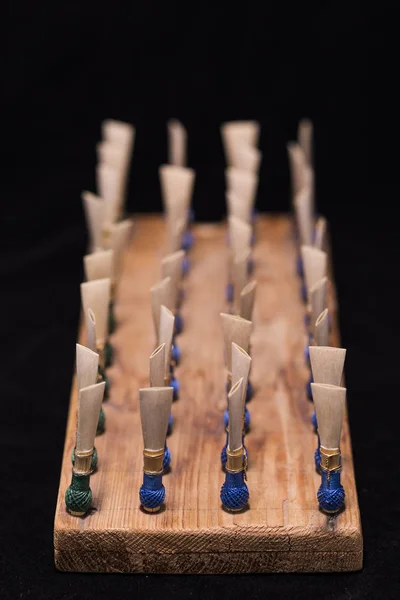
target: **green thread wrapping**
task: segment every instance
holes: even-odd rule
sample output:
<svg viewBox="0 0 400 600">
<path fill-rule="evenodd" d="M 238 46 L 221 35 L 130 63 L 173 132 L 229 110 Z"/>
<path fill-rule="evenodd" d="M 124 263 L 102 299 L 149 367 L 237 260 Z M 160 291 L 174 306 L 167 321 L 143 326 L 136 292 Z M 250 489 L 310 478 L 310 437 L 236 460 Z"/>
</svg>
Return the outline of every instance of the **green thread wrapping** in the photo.
<svg viewBox="0 0 400 600">
<path fill-rule="evenodd" d="M 96 448 L 94 448 L 94 449 L 91 462 L 91 471 L 93 472 L 97 469 L 98 461 L 98 454 Z M 75 447 L 72 451 L 71 458 L 72 465 L 76 464 L 75 463 Z"/>
<path fill-rule="evenodd" d="M 109 334 L 111 334 L 115 331 L 116 327 L 116 322 L 114 310 L 114 302 L 110 301 L 109 305 L 108 324 L 108 328 Z"/>
<path fill-rule="evenodd" d="M 99 365 L 98 370 L 98 382 L 104 381 L 105 383 L 105 387 L 104 396 L 103 400 L 105 401 L 109 398 L 110 386 L 110 381 L 106 374 L 104 369 Z"/>
<path fill-rule="evenodd" d="M 90 475 L 85 474 L 85 475 L 73 473 L 71 484 L 67 489 L 65 495 L 65 501 L 68 511 L 75 513 L 79 513 L 83 516 L 89 509 L 92 503 L 92 493 L 90 487 Z"/>
<path fill-rule="evenodd" d="M 110 367 L 113 361 L 113 349 L 110 343 L 107 341 L 105 345 L 104 351 L 105 353 L 105 367 Z"/>
<path fill-rule="evenodd" d="M 97 428 L 96 435 L 100 435 L 100 434 L 104 433 L 105 429 L 105 414 L 103 409 L 101 408 L 99 416 Z"/>
</svg>

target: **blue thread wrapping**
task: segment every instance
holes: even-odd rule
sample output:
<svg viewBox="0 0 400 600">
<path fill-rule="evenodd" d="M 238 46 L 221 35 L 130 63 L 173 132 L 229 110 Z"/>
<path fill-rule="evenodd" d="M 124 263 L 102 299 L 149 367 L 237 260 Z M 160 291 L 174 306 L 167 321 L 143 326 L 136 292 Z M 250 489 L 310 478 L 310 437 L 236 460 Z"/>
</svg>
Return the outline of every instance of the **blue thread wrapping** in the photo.
<svg viewBox="0 0 400 600">
<path fill-rule="evenodd" d="M 233 283 L 228 283 L 226 287 L 226 299 L 229 304 L 230 304 L 233 302 L 234 294 L 234 290 Z"/>
<path fill-rule="evenodd" d="M 249 379 L 248 382 L 246 392 L 246 397 L 245 402 L 247 403 L 252 399 L 253 395 L 253 387 Z"/>
<path fill-rule="evenodd" d="M 317 493 L 317 497 L 320 508 L 325 512 L 330 513 L 337 512 L 343 508 L 345 499 L 345 492 L 343 487 L 340 482 L 340 469 L 335 471 L 327 471 L 321 468 L 321 485 Z"/>
<path fill-rule="evenodd" d="M 166 444 L 165 447 L 163 461 L 163 470 L 164 472 L 168 470 L 170 468 L 171 458 L 171 454 L 169 449 Z"/>
<path fill-rule="evenodd" d="M 140 502 L 144 509 L 153 510 L 160 507 L 165 502 L 165 488 L 162 482 L 162 474 L 152 475 L 144 473 L 143 478 L 143 483 L 139 492 Z"/>
<path fill-rule="evenodd" d="M 189 258 L 185 255 L 182 262 L 182 270 L 183 276 L 185 276 L 189 273 L 190 269 L 190 262 Z"/>
<path fill-rule="evenodd" d="M 180 313 L 177 313 L 175 317 L 175 334 L 178 335 L 182 333 L 183 329 L 183 319 Z"/>
<path fill-rule="evenodd" d="M 315 468 L 318 473 L 321 473 L 321 462 L 320 443 L 320 438 L 318 434 L 318 442 L 317 447 L 315 451 L 314 456 Z"/>
<path fill-rule="evenodd" d="M 310 363 L 310 360 L 309 345 L 307 344 L 304 348 L 304 360 L 307 366 L 308 365 L 309 367 Z"/>
<path fill-rule="evenodd" d="M 317 417 L 316 416 L 316 412 L 314 411 L 311 418 L 311 422 L 315 431 L 316 433 L 318 429 Z"/>
<path fill-rule="evenodd" d="M 254 260 L 251 256 L 248 261 L 247 269 L 248 275 L 251 275 L 253 273 L 254 269 Z"/>
<path fill-rule="evenodd" d="M 310 377 L 306 385 L 306 392 L 308 400 L 312 401 L 313 400 L 312 393 L 311 383 L 313 383 L 313 378 L 311 374 Z"/>
<path fill-rule="evenodd" d="M 302 279 L 304 278 L 303 262 L 302 259 L 301 254 L 299 253 L 296 260 L 296 271 L 298 276 Z"/>
<path fill-rule="evenodd" d="M 225 481 L 221 488 L 220 495 L 221 502 L 226 509 L 234 511 L 242 510 L 247 506 L 249 499 L 249 491 L 244 479 L 245 475 L 244 471 L 237 473 L 226 472 Z"/>
<path fill-rule="evenodd" d="M 168 421 L 167 434 L 166 434 L 167 436 L 171 435 L 172 431 L 173 423 L 173 418 L 172 413 L 170 413 Z"/>
<path fill-rule="evenodd" d="M 307 303 L 308 297 L 307 292 L 307 288 L 305 282 L 303 281 L 301 285 L 300 292 L 301 297 L 303 302 L 306 303 Z"/>
<path fill-rule="evenodd" d="M 311 317 L 309 313 L 307 312 L 304 316 L 304 324 L 306 329 L 308 330 L 310 326 L 311 322 Z"/>
<path fill-rule="evenodd" d="M 188 229 L 183 233 L 182 240 L 182 246 L 181 246 L 183 250 L 188 251 L 192 248 L 194 241 L 194 237 L 192 232 Z"/>
<path fill-rule="evenodd" d="M 310 334 L 309 337 L 308 344 L 307 344 L 304 349 L 304 359 L 306 364 L 310 369 L 310 376 L 308 381 L 306 385 L 306 392 L 307 398 L 311 401 L 313 400 L 312 393 L 312 389 L 311 385 L 313 382 L 313 378 L 311 368 L 310 356 L 309 347 L 312 343 L 312 338 Z"/>
<path fill-rule="evenodd" d="M 223 470 L 225 470 L 225 468 L 227 460 L 227 453 L 228 439 L 229 435 L 227 430 L 226 435 L 226 440 L 225 444 L 222 449 L 220 456 L 221 464 Z"/>
<path fill-rule="evenodd" d="M 249 432 L 250 426 L 251 421 L 250 414 L 247 408 L 245 408 L 244 429 L 244 430 L 246 434 Z M 229 423 L 229 417 L 228 410 L 225 410 L 224 413 L 223 419 L 225 428 L 228 427 Z"/>
<path fill-rule="evenodd" d="M 176 366 L 179 365 L 181 354 L 179 346 L 176 343 L 175 339 L 173 339 L 172 346 L 172 359 Z"/>
<path fill-rule="evenodd" d="M 180 386 L 178 379 L 174 376 L 172 376 L 170 385 L 173 389 L 173 401 L 179 400 Z"/>
</svg>

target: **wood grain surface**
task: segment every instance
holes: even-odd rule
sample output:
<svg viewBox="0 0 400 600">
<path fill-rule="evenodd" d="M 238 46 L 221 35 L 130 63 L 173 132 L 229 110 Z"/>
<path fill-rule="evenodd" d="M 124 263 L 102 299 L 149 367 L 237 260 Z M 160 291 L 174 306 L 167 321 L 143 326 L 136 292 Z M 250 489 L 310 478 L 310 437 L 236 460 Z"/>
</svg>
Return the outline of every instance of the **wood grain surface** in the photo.
<svg viewBox="0 0 400 600">
<path fill-rule="evenodd" d="M 341 446 L 343 457 L 342 481 L 346 492 L 346 509 L 336 517 L 328 517 L 319 511 L 316 496 L 320 478 L 315 472 L 313 456 L 317 440 L 310 422 L 313 407 L 304 394 L 308 372 L 302 355 L 306 337 L 303 320 L 305 308 L 300 299 L 291 222 L 287 216 L 260 216 L 256 225 L 255 266 L 254 275 L 258 282 L 254 314 L 254 329 L 251 342 L 252 367 L 250 377 L 256 393 L 248 406 L 252 419 L 251 430 L 245 439 L 249 457 L 248 482 L 251 508 L 240 514 L 229 514 L 221 508 L 219 493 L 224 479 L 219 456 L 226 439 L 222 415 L 226 407 L 224 353 L 220 313 L 228 310 L 225 300 L 228 258 L 225 224 L 195 224 L 195 245 L 190 253 L 192 269 L 185 281 L 185 295 L 182 310 L 185 325 L 183 334 L 177 338 L 183 356 L 176 373 L 181 385 L 180 399 L 171 406 L 175 425 L 168 441 L 172 456 L 172 470 L 163 478 L 166 489 L 166 508 L 157 514 L 146 514 L 140 509 L 139 490 L 142 480 L 142 437 L 140 425 L 138 389 L 149 385 L 149 356 L 156 346 L 149 289 L 160 279 L 164 226 L 160 216 L 135 217 L 135 234 L 125 255 L 115 310 L 119 326 L 111 341 L 115 350 L 115 362 L 108 372 L 112 383 L 110 398 L 104 406 L 107 421 L 105 434 L 95 439 L 100 461 L 98 471 L 91 478 L 94 510 L 82 520 L 67 514 L 63 496 L 71 478 L 70 456 L 75 442 L 77 393 L 74 379 L 54 527 L 55 565 L 61 571 L 176 573 L 323 572 L 362 569 L 362 537 L 347 416 L 344 423 Z M 329 304 L 333 312 L 332 345 L 339 345 L 333 285 L 329 289 Z"/>
</svg>

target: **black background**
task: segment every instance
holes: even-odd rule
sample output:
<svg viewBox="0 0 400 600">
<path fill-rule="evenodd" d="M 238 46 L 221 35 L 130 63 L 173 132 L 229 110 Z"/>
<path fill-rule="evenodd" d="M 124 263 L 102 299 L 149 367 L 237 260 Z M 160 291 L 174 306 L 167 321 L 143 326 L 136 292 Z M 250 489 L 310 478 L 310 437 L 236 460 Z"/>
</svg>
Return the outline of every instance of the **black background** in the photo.
<svg viewBox="0 0 400 600">
<path fill-rule="evenodd" d="M 398 597 L 399 485 L 396 478 L 397 422 L 394 417 L 398 396 L 395 391 L 399 321 L 395 291 L 400 284 L 395 251 L 397 221 L 387 217 L 397 190 L 387 172 L 383 182 L 379 168 L 384 162 L 379 152 L 368 172 L 367 165 L 366 28 L 362 7 L 342 2 L 278 3 L 198 5 L 148 2 L 27 3 L 15 2 L 9 8 L 5 24 L 6 53 L 2 73 L 1 213 L 0 258 L 2 333 L 0 442 L 1 455 L 0 580 L 1 598 L 58 599 L 148 597 L 234 597 L 357 598 Z M 52 529 L 73 365 L 80 302 L 79 293 L 86 239 L 80 191 L 94 188 L 95 148 L 102 118 L 110 117 L 134 122 L 137 131 L 128 206 L 132 211 L 150 211 L 162 208 L 156 168 L 167 159 L 166 119 L 178 116 L 189 130 L 189 162 L 197 171 L 194 205 L 198 220 L 220 219 L 224 211 L 224 161 L 218 127 L 223 120 L 250 118 L 260 119 L 263 159 L 257 205 L 262 210 L 283 211 L 289 208 L 289 183 L 286 143 L 295 136 L 298 119 L 307 115 L 314 121 L 318 209 L 330 219 L 343 344 L 347 349 L 346 376 L 355 465 L 365 541 L 365 567 L 361 573 L 343 575 L 175 576 L 165 577 L 59 574 L 53 568 Z M 373 45 L 379 46 L 379 25 L 374 24 Z M 368 187 L 374 203 L 367 199 Z"/>
</svg>

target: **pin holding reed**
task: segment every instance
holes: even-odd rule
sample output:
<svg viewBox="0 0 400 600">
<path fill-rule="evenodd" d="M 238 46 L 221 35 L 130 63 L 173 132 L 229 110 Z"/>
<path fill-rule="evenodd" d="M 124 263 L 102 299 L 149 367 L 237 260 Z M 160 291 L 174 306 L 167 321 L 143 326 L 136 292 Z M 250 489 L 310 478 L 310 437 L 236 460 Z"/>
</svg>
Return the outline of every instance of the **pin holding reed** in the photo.
<svg viewBox="0 0 400 600">
<path fill-rule="evenodd" d="M 83 191 L 81 195 L 85 215 L 85 219 L 89 238 L 89 251 L 94 252 L 102 249 L 102 232 L 104 217 L 105 204 L 102 198 L 88 191 Z"/>
<path fill-rule="evenodd" d="M 83 517 L 90 509 L 92 502 L 92 493 L 90 487 L 90 475 L 92 471 L 94 448 L 94 440 L 101 406 L 103 398 L 105 384 L 102 382 L 79 390 L 78 416 L 77 433 L 71 484 L 67 489 L 65 495 L 65 499 L 66 507 L 69 513 L 74 516 Z"/>
<path fill-rule="evenodd" d="M 193 193 L 195 178 L 195 171 L 187 167 L 174 164 L 166 165 L 160 165 L 159 173 L 163 203 L 166 216 L 170 229 L 174 222 L 181 221 L 183 224 L 183 229 L 179 237 L 179 245 L 185 250 L 189 250 L 193 241 L 193 237 L 189 229 L 190 211 L 191 200 Z M 172 252 L 178 250 L 178 248 L 173 248 Z"/>
<path fill-rule="evenodd" d="M 86 319 L 87 347 L 99 354 L 99 360 L 97 382 L 105 381 L 104 401 L 108 400 L 110 389 L 110 382 L 103 364 L 104 358 L 99 353 L 96 338 L 96 324 L 94 312 L 90 309 L 88 309 Z M 104 431 L 104 418 L 102 420 L 103 408 L 100 413 L 99 427 L 98 431 L 100 432 Z"/>
<path fill-rule="evenodd" d="M 313 165 L 313 124 L 311 120 L 307 118 L 304 118 L 299 121 L 297 133 L 297 139 L 300 146 L 304 154 L 305 159 L 307 164 L 312 167 Z"/>
<path fill-rule="evenodd" d="M 322 302 L 326 302 L 326 282 L 327 256 L 326 252 L 320 250 L 314 247 L 301 245 L 301 254 L 303 262 L 307 295 L 307 307 L 305 319 L 305 324 L 308 336 L 308 342 L 305 346 L 304 352 L 307 365 L 309 366 L 308 349 L 309 344 L 313 342 L 316 315 L 316 309 Z M 306 388 L 307 396 L 312 401 L 311 388 L 311 374 Z M 314 303 L 314 314 L 313 311 L 312 297 L 314 293 L 318 298 Z"/>
<path fill-rule="evenodd" d="M 96 327 L 96 338 L 97 350 L 101 350 L 103 355 L 104 365 L 102 361 L 102 367 L 106 368 L 112 363 L 113 357 L 113 351 L 108 339 L 108 317 L 111 292 L 111 278 L 105 278 L 81 283 L 81 295 L 84 314 L 87 315 L 87 311 L 91 309 L 95 317 Z"/>
<path fill-rule="evenodd" d="M 98 373 L 99 355 L 95 352 L 88 348 L 79 344 L 76 344 L 76 367 L 78 398 L 81 389 L 94 385 L 97 381 Z M 104 432 L 104 413 L 102 408 L 100 408 L 99 415 L 99 420 L 97 425 L 96 434 L 98 435 Z M 98 462 L 98 456 L 96 448 L 94 447 L 93 451 L 91 467 L 92 472 L 96 470 Z M 72 464 L 74 464 L 75 458 L 75 448 L 74 448 L 71 455 Z"/>
<path fill-rule="evenodd" d="M 246 482 L 247 457 L 242 443 L 243 433 L 243 423 L 244 401 L 243 379 L 240 379 L 232 388 L 228 396 L 229 426 L 228 436 L 227 457 L 225 468 L 225 481 L 220 492 L 220 496 L 223 507 L 227 510 L 233 512 L 241 511 L 247 507 L 249 499 L 249 491 Z"/>
<path fill-rule="evenodd" d="M 163 279 L 152 287 L 150 291 L 151 293 L 151 299 L 153 320 L 157 345 L 160 344 L 159 336 L 160 328 L 160 324 L 161 306 L 163 305 L 173 313 L 175 309 L 176 295 L 174 291 L 172 279 L 168 276 Z M 175 366 L 179 365 L 181 353 L 176 340 L 176 336 L 174 334 L 172 341 L 172 360 Z"/>
<path fill-rule="evenodd" d="M 312 372 L 312 382 L 340 387 L 343 375 L 344 365 L 346 354 L 346 350 L 342 348 L 323 346 L 312 346 L 310 349 L 310 361 Z M 321 459 L 320 452 L 320 440 L 318 435 L 318 443 L 314 458 L 317 472 L 319 472 Z M 318 424 L 315 410 L 313 416 L 313 424 L 316 432 L 318 432 Z"/>
<path fill-rule="evenodd" d="M 245 405 L 251 362 L 251 358 L 245 350 L 236 344 L 232 342 L 232 387 L 234 387 L 235 383 L 241 379 L 243 382 L 242 386 L 243 396 L 243 422 L 242 441 L 247 458 L 247 452 L 244 443 L 244 437 L 249 428 L 250 422 L 250 415 Z M 226 443 L 221 452 L 221 461 L 222 467 L 224 470 L 227 459 L 227 455 L 229 428 L 229 399 L 228 401 L 228 408 L 224 414 L 224 423 L 227 434 Z M 230 390 L 227 388 L 228 399 Z"/>
<path fill-rule="evenodd" d="M 109 278 L 111 282 L 110 291 L 110 298 L 108 316 L 108 331 L 110 335 L 115 329 L 116 324 L 114 312 L 115 290 L 115 279 L 113 270 L 114 264 L 114 254 L 113 250 L 104 250 L 89 254 L 84 256 L 84 269 L 87 282 L 90 281 Z"/>
<path fill-rule="evenodd" d="M 231 387 L 232 369 L 232 341 L 247 353 L 249 348 L 251 332 L 252 332 L 252 322 L 245 319 L 239 316 L 226 313 L 220 313 L 223 334 L 225 353 L 225 361 L 227 372 L 227 393 Z M 245 415 L 245 428 L 247 432 L 250 425 L 250 415 L 246 408 Z M 225 411 L 224 417 L 225 427 L 227 424 L 227 419 L 228 415 Z M 249 389 L 248 382 L 246 389 Z"/>
<path fill-rule="evenodd" d="M 243 147 L 248 148 L 256 149 L 259 140 L 260 132 L 260 123 L 255 120 L 242 120 L 240 121 L 229 121 L 225 122 L 221 125 L 220 129 L 225 155 L 226 162 L 228 166 L 244 169 L 246 168 L 240 155 L 240 151 Z M 254 169 L 245 169 L 249 171 Z"/>
<path fill-rule="evenodd" d="M 344 506 L 345 492 L 340 480 L 342 465 L 340 449 L 340 441 L 346 395 L 346 388 L 324 384 L 311 383 L 318 424 L 318 429 L 321 443 L 320 450 L 321 462 L 320 460 L 321 483 L 317 495 L 319 506 L 322 511 L 328 514 L 338 513 Z"/>
<path fill-rule="evenodd" d="M 312 401 L 311 387 L 310 387 L 313 380 L 310 362 L 309 350 L 309 346 L 316 344 L 316 324 L 320 316 L 326 308 L 327 304 L 327 289 L 328 281 L 327 277 L 324 277 L 319 280 L 311 287 L 309 295 L 310 297 L 310 301 L 306 315 L 306 327 L 308 331 L 308 342 L 305 346 L 304 351 L 305 362 L 310 369 L 310 375 L 306 390 L 308 399 Z"/>
<path fill-rule="evenodd" d="M 104 165 L 115 170 L 115 174 L 111 174 L 111 180 L 101 180 L 101 175 L 98 179 L 98 185 L 103 184 L 102 192 L 110 196 L 111 201 L 114 206 L 113 212 L 116 218 L 110 222 L 114 222 L 122 219 L 125 212 L 125 207 L 127 192 L 128 175 L 135 143 L 136 129 L 132 124 L 117 120 L 111 119 L 105 119 L 102 123 L 101 127 L 103 140 L 98 146 L 99 167 Z"/>
<path fill-rule="evenodd" d="M 174 374 L 174 366 L 172 362 L 172 344 L 174 332 L 174 324 L 175 318 L 172 312 L 164 306 L 161 306 L 160 313 L 160 319 L 159 342 L 165 344 L 164 382 L 164 384 L 173 387 L 173 400 L 176 401 L 179 397 L 180 386 L 178 381 Z"/>
<path fill-rule="evenodd" d="M 121 275 L 123 260 L 123 256 L 131 238 L 133 229 L 133 220 L 128 218 L 110 225 L 108 231 L 108 236 L 105 242 L 106 247 L 112 251 L 112 273 L 110 277 L 111 281 L 110 307 L 109 312 L 109 334 L 113 333 L 116 329 L 117 323 L 114 310 L 118 285 Z"/>
<path fill-rule="evenodd" d="M 104 364 L 104 354 L 103 350 L 104 346 L 102 342 L 97 342 L 96 323 L 94 311 L 88 307 L 86 315 L 87 345 L 89 349 L 96 353 L 97 357 L 97 370 L 92 373 L 92 377 L 85 382 L 86 385 L 91 384 L 96 382 L 99 383 L 104 381 L 105 385 L 103 400 L 107 400 L 109 396 L 110 383 L 105 371 Z M 100 410 L 97 431 L 97 435 L 104 433 L 106 420 L 104 411 L 102 407 Z M 77 349 L 77 359 L 78 389 L 84 387 L 83 383 L 80 384 L 79 372 L 84 372 L 79 366 L 82 353 L 78 353 Z M 84 290 L 83 295 L 87 294 Z"/>
<path fill-rule="evenodd" d="M 108 316 L 111 288 L 111 280 L 108 278 L 81 283 L 81 295 L 84 312 L 87 316 L 89 310 L 91 310 L 95 320 L 96 350 L 100 356 L 99 367 L 99 373 L 105 380 L 105 369 L 111 364 L 113 357 L 113 351 L 108 339 Z M 91 326 L 88 320 L 86 325 Z"/>
<path fill-rule="evenodd" d="M 187 166 L 187 133 L 186 129 L 178 119 L 171 119 L 167 122 L 168 142 L 168 161 L 170 165 L 185 167 Z"/>
<path fill-rule="evenodd" d="M 163 463 L 166 451 L 166 436 L 169 416 L 171 411 L 172 399 L 172 387 L 153 387 L 139 389 L 140 410 L 144 445 L 143 456 L 143 483 L 139 492 L 140 502 L 145 512 L 154 513 L 160 510 L 165 500 L 165 488 L 162 481 L 163 469 Z"/>
<path fill-rule="evenodd" d="M 182 281 L 182 262 L 185 254 L 183 250 L 178 251 L 164 257 L 161 262 L 161 273 L 163 278 L 170 277 L 171 281 L 171 309 L 175 316 L 175 334 L 178 335 L 183 331 L 183 326 L 184 326 L 182 317 L 179 311 L 181 299 Z"/>
<path fill-rule="evenodd" d="M 166 369 L 166 344 L 164 342 L 156 348 L 150 356 L 149 360 L 150 364 L 150 387 L 165 387 L 166 383 L 165 371 Z M 171 411 L 168 422 L 167 435 L 170 435 L 172 431 L 173 420 Z M 169 452 L 166 452 L 164 459 L 164 469 L 168 468 L 170 459 Z"/>
</svg>

